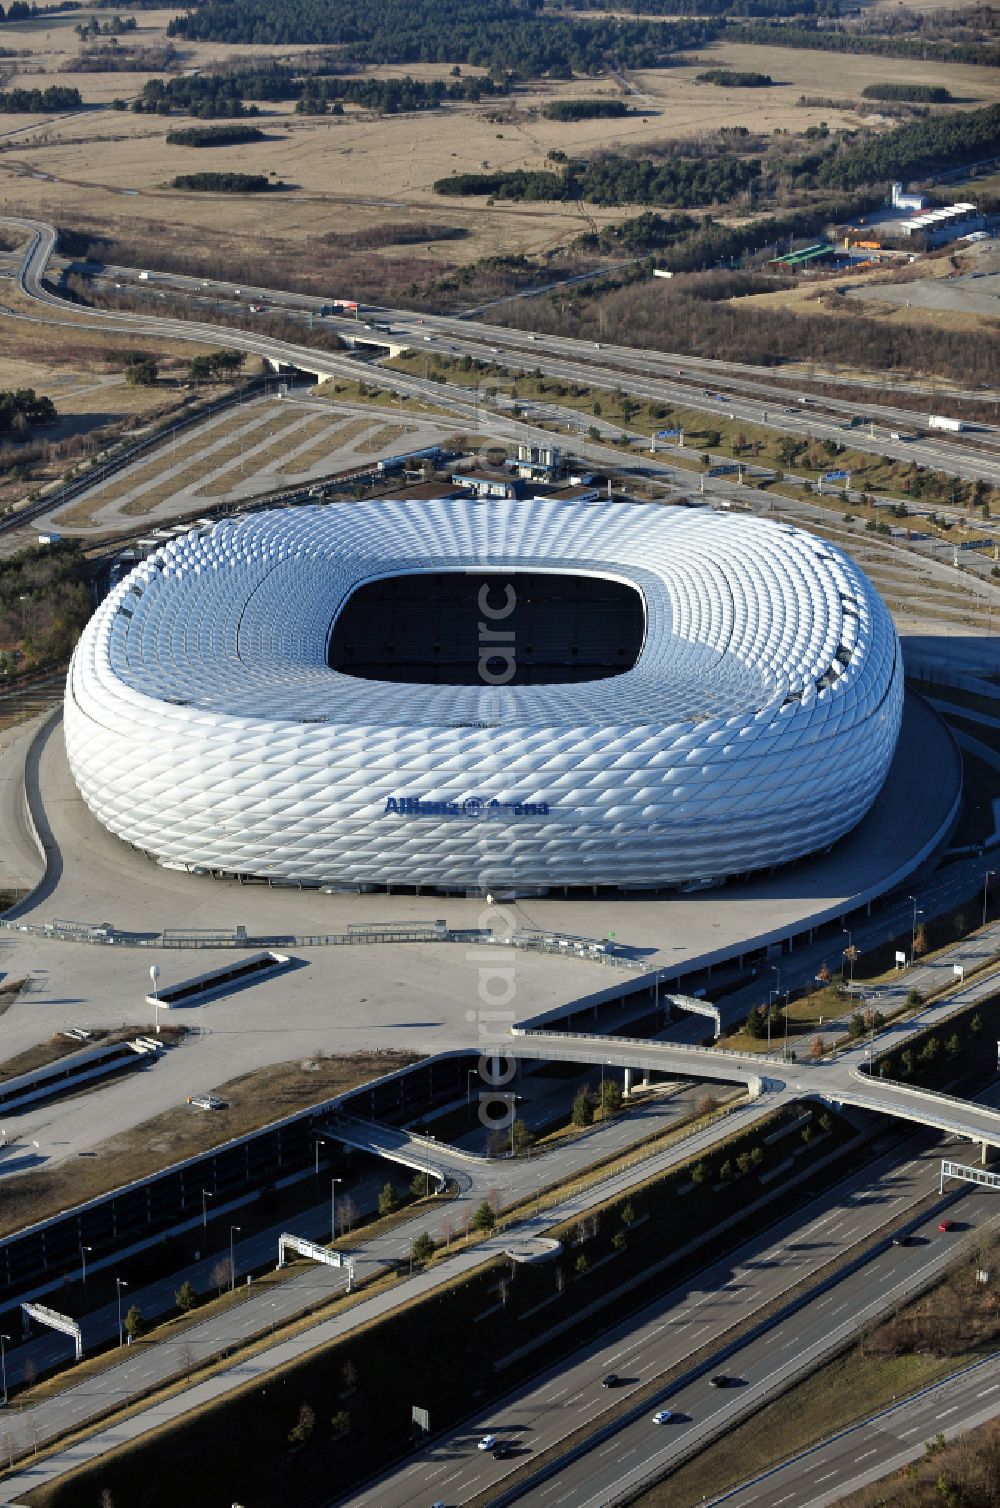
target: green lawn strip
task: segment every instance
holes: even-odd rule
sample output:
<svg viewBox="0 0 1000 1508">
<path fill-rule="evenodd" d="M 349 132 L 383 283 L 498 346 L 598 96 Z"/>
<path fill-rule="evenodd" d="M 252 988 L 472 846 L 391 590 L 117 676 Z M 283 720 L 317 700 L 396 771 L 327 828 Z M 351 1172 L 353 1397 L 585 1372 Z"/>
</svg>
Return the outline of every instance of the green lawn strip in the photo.
<svg viewBox="0 0 1000 1508">
<path fill-rule="evenodd" d="M 975 1357 L 940 1357 L 912 1354 L 883 1359 L 866 1355 L 857 1347 L 837 1358 L 738 1425 L 666 1479 L 633 1501 L 645 1508 L 692 1508 L 732 1485 L 764 1471 L 832 1433 L 867 1416 L 900 1397 L 915 1392 L 964 1365 Z"/>
</svg>

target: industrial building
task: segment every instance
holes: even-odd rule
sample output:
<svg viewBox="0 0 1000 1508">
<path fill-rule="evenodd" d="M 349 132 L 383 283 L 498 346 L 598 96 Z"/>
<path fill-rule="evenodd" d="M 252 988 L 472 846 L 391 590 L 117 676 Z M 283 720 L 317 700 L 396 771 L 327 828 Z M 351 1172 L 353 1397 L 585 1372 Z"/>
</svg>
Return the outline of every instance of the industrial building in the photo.
<svg viewBox="0 0 1000 1508">
<path fill-rule="evenodd" d="M 920 235 L 928 248 L 944 244 L 970 233 L 985 231 L 986 219 L 974 204 L 963 202 L 926 211 L 900 222 L 897 232 L 905 237 Z"/>
</svg>

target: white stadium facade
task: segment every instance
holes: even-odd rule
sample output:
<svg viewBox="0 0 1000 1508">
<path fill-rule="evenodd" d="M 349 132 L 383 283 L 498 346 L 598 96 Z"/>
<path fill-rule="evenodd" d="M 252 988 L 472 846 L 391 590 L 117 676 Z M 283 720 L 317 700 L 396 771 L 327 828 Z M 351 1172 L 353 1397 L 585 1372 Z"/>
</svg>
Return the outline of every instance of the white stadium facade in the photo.
<svg viewBox="0 0 1000 1508">
<path fill-rule="evenodd" d="M 354 502 L 258 512 L 195 530 L 158 549 L 113 590 L 87 626 L 73 658 L 64 707 L 69 765 L 87 806 L 114 833 L 168 868 L 341 887 L 417 886 L 445 891 L 611 886 L 623 891 L 697 885 L 782 864 L 831 845 L 866 815 L 887 775 L 898 737 L 904 693 L 900 646 L 887 610 L 859 567 L 832 545 L 791 527 L 725 511 L 634 504 L 466 500 Z"/>
</svg>

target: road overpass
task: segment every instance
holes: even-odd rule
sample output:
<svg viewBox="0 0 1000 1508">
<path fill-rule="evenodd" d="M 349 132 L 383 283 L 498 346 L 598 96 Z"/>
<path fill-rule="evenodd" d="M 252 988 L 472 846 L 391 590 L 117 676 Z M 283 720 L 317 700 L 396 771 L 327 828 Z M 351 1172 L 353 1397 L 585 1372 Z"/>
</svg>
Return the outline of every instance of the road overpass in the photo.
<svg viewBox="0 0 1000 1508">
<path fill-rule="evenodd" d="M 627 376 L 632 395 L 682 403 L 809 438 L 845 440 L 844 424 L 858 413 L 852 400 L 812 400 L 788 385 L 776 384 L 769 369 L 625 347 L 609 347 L 566 337 L 536 337 L 529 332 L 446 316 L 423 316 L 418 329 L 358 332 L 355 322 L 343 319 L 334 328 L 347 341 L 384 345 L 395 354 L 409 348 L 423 349 L 423 339 L 429 332 L 461 343 L 458 350 L 479 357 L 500 357 L 526 370 L 542 365 L 548 374 L 572 380 L 616 386 Z M 293 368 L 314 374 L 321 383 L 339 376 L 357 377 L 356 364 L 349 358 L 215 323 L 89 309 L 88 317 L 101 325 L 177 339 L 222 343 L 262 358 L 275 370 Z M 852 447 L 901 460 L 918 460 L 964 478 L 1000 483 L 1000 456 L 961 440 L 925 437 L 917 442 L 893 440 L 891 429 L 876 439 L 857 426 L 847 437 Z M 15 277 L 23 295 L 66 313 L 72 307 L 44 286 L 44 275 L 55 250 L 57 231 L 51 225 L 18 217 L 0 217 L 0 222 L 25 232 L 30 240 Z M 926 423 L 926 414 L 892 405 L 879 414 L 879 422 L 889 426 Z M 403 373 L 382 371 L 379 378 L 396 391 L 411 392 L 414 384 Z M 303 302 L 302 297 L 265 289 L 243 289 L 273 303 Z M 411 311 L 389 310 L 388 322 L 412 326 L 417 318 Z M 205 281 L 161 274 L 161 282 L 201 289 Z M 690 382 L 702 383 L 708 377 L 733 389 L 723 394 L 703 386 L 693 393 Z M 1000 441 L 1000 431 L 984 426 L 987 438 Z M 139 277 L 137 269 L 116 269 L 121 275 Z M 231 284 L 211 284 L 232 295 Z"/>
<path fill-rule="evenodd" d="M 779 1060 L 665 1041 L 555 1032 L 535 1032 L 524 1026 L 513 1028 L 510 1056 L 662 1072 L 668 1075 L 745 1084 L 752 1099 L 765 1094 L 778 1101 L 807 1097 L 901 1119 L 981 1145 L 985 1162 L 988 1149 L 1000 1148 L 1000 1111 L 932 1090 L 873 1076 L 867 1066 L 873 1048 L 870 1044 L 813 1062 L 790 1065 Z M 948 1015 L 932 1016 L 930 1024 L 923 1013 L 911 1023 L 896 1025 L 890 1032 L 892 1048 Z M 994 993 L 999 984 L 991 975 L 984 992 Z M 874 1041 L 883 1054 L 889 1043 L 881 1036 Z"/>
</svg>

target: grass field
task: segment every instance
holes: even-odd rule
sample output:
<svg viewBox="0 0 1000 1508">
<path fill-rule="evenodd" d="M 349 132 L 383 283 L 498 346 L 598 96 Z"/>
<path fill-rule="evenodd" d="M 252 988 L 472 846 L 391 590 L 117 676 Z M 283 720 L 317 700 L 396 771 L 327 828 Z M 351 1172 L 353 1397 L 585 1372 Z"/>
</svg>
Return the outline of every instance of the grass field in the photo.
<svg viewBox="0 0 1000 1508">
<path fill-rule="evenodd" d="M 825 119 L 830 126 L 856 126 L 870 111 L 854 105 L 866 83 L 883 81 L 944 83 L 964 106 L 1000 100 L 1000 75 L 986 68 L 859 56 L 846 64 L 823 52 L 713 43 L 686 67 L 637 72 L 628 82 L 636 113 L 620 121 L 555 122 L 541 118 L 542 105 L 581 92 L 580 80 L 529 82 L 509 100 L 448 107 L 419 115 L 376 117 L 349 105 L 342 117 L 297 117 L 290 105 L 266 105 L 261 120 L 269 140 L 213 154 L 213 165 L 236 171 L 272 171 L 294 190 L 250 203 L 237 197 L 179 193 L 164 187 L 193 156 L 164 142 L 176 120 L 102 110 L 40 123 L 17 139 L 0 158 L 0 181 L 9 205 L 67 225 L 86 218 L 141 236 L 150 221 L 167 228 L 222 248 L 252 231 L 258 245 L 302 245 L 316 235 L 367 228 L 392 220 L 442 215 L 470 233 L 465 240 L 407 249 L 407 259 L 463 262 L 497 252 L 543 253 L 590 226 L 619 220 L 623 211 L 551 204 L 484 205 L 482 201 L 443 201 L 431 191 L 434 180 L 453 171 L 543 166 L 551 148 L 583 155 L 619 145 L 636 147 L 668 137 L 692 137 L 736 120 L 752 129 L 800 131 Z M 16 65 L 10 84 L 26 87 L 65 83 L 79 87 L 86 102 L 107 106 L 115 96 L 132 97 L 148 74 L 66 72 L 66 65 L 79 50 L 74 14 L 5 26 L 7 43 L 33 52 Z M 297 47 L 257 48 L 183 42 L 180 48 L 181 67 L 204 70 L 226 59 L 294 55 Z M 771 73 L 776 87 L 756 90 L 717 89 L 695 82 L 705 63 Z M 127 45 L 160 46 L 172 10 L 138 12 L 139 30 L 125 39 Z M 379 75 L 448 76 L 447 63 L 363 70 Z M 613 78 L 586 80 L 586 94 L 617 97 L 621 87 Z M 800 95 L 841 100 L 844 106 L 800 106 Z M 0 117 L 0 132 L 24 127 L 27 117 Z"/>
</svg>

